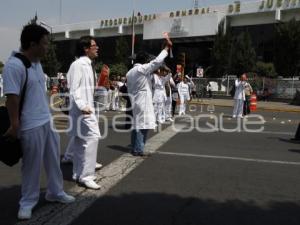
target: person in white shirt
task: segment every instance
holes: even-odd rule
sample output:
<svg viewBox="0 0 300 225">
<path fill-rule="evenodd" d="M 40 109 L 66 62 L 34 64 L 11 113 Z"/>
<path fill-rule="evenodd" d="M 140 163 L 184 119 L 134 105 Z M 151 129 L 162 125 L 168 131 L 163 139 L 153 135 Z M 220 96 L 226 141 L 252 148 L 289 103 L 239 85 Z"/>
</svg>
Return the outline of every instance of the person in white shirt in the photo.
<svg viewBox="0 0 300 225">
<path fill-rule="evenodd" d="M 188 102 L 190 99 L 190 93 L 188 83 L 188 79 L 185 77 L 177 86 L 180 102 L 179 115 L 185 115 L 186 109 L 187 100 Z"/>
<path fill-rule="evenodd" d="M 157 73 L 154 73 L 153 78 L 153 97 L 154 111 L 156 118 L 157 123 L 164 123 L 166 120 L 165 103 L 167 98 L 166 93 L 165 84 L 169 81 L 171 77 L 171 73 L 167 67 L 160 67 L 160 68 Z"/>
<path fill-rule="evenodd" d="M 239 117 L 239 118 L 243 118 L 243 109 L 245 98 L 245 89 L 246 81 L 247 79 L 246 74 L 242 74 L 239 79 L 235 80 L 235 86 L 234 103 L 233 113 L 232 117 L 234 118 Z"/>
<path fill-rule="evenodd" d="M 1 73 L 0 75 L 0 97 L 4 96 L 3 95 L 3 81 Z"/>
<path fill-rule="evenodd" d="M 156 70 L 161 66 L 168 54 L 168 51 L 172 45 L 172 41 L 168 40 L 164 49 L 155 59 L 149 62 L 148 61 L 149 56 L 145 53 L 141 52 L 137 54 L 136 63 L 132 69 L 126 74 L 127 82 L 128 92 L 132 97 L 133 128 L 132 135 L 132 152 L 131 152 L 133 156 L 145 156 L 144 147 L 146 142 L 147 134 L 149 129 L 155 129 L 156 126 L 154 110 L 152 98 L 152 73 Z"/>
<path fill-rule="evenodd" d="M 172 118 L 172 88 L 176 87 L 175 83 L 172 77 L 170 77 L 170 80 L 166 83 L 165 87 L 166 91 L 166 95 L 165 108 L 166 121 L 170 121 L 173 122 L 174 120 Z"/>
<path fill-rule="evenodd" d="M 70 104 L 71 108 L 69 114 L 73 125 L 69 135 L 74 138 L 71 143 L 70 149 L 72 147 L 74 152 L 73 165 L 73 179 L 78 180 L 79 184 L 91 189 L 99 189 L 100 187 L 95 181 L 95 170 L 97 154 L 98 142 L 100 137 L 100 133 L 98 124 L 98 120 L 95 113 L 94 100 L 94 93 L 96 81 L 95 72 L 91 62 L 98 56 L 98 47 L 94 39 L 90 36 L 84 36 L 80 38 L 78 45 L 78 51 L 79 58 L 73 62 L 67 74 L 67 79 L 70 92 Z"/>
<path fill-rule="evenodd" d="M 47 201 L 57 201 L 63 203 L 69 203 L 74 202 L 75 198 L 66 194 L 63 190 L 63 177 L 60 168 L 59 160 L 60 150 L 60 144 L 59 135 L 51 129 L 50 121 L 51 117 L 46 93 L 44 72 L 40 63 L 40 59 L 45 56 L 49 43 L 49 32 L 44 28 L 35 24 L 25 25 L 21 33 L 21 53 L 28 62 L 29 68 L 27 69 L 28 73 L 27 87 L 24 99 L 24 103 L 20 118 L 19 117 L 19 104 L 21 91 L 25 83 L 26 75 L 26 69 L 22 62 L 12 54 L 6 63 L 3 71 L 4 87 L 4 93 L 7 97 L 6 105 L 8 110 L 11 123 L 10 127 L 4 136 L 13 139 L 19 137 L 21 142 L 23 154 L 22 165 L 22 182 L 20 206 L 18 213 L 18 219 L 30 219 L 32 214 L 33 207 L 38 203 L 40 193 L 39 186 L 40 173 L 42 164 L 44 164 L 45 170 L 48 178 L 46 195 L 45 197 Z"/>
</svg>

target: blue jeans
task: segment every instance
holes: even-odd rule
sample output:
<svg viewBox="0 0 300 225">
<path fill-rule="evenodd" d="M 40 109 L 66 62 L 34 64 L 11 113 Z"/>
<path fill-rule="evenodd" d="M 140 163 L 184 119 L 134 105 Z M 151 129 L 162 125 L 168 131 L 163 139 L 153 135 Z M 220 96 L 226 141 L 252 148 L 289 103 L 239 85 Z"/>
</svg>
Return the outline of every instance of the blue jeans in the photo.
<svg viewBox="0 0 300 225">
<path fill-rule="evenodd" d="M 133 131 L 132 129 L 131 139 L 131 143 L 133 148 L 133 152 L 137 153 L 139 152 L 143 152 L 147 137 L 148 129 L 144 129 L 138 130 L 139 129 L 134 129 Z"/>
</svg>

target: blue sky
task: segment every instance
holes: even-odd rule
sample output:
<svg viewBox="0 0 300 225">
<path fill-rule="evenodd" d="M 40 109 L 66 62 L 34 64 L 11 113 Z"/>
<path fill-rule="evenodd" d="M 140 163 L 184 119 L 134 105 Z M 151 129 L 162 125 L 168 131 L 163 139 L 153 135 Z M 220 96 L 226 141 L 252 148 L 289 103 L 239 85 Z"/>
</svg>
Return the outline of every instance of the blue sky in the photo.
<svg viewBox="0 0 300 225">
<path fill-rule="evenodd" d="M 39 20 L 51 25 L 56 25 L 60 23 L 60 2 L 62 2 L 62 16 L 61 18 L 62 24 L 94 20 L 102 18 L 122 17 L 131 15 L 133 8 L 133 4 L 136 11 L 139 11 L 143 14 L 165 12 L 180 9 L 187 9 L 192 8 L 194 0 L 112 0 L 1 0 L 0 13 L 0 33 L 1 37 L 0 48 L 0 61 L 5 62 L 12 50 L 19 49 L 19 41 L 20 31 L 23 25 L 27 23 L 35 14 L 37 10 Z M 198 0 L 199 7 L 213 5 L 233 3 L 235 0 Z M 241 0 L 241 2 L 248 2 L 254 0 Z"/>
</svg>

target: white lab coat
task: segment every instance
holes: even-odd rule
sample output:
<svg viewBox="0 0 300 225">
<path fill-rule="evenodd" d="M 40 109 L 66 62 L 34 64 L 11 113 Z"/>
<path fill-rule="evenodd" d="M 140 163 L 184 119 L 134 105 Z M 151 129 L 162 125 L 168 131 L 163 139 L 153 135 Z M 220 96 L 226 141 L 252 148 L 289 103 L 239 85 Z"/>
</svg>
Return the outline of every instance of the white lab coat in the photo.
<svg viewBox="0 0 300 225">
<path fill-rule="evenodd" d="M 94 93 L 96 77 L 91 64 L 91 61 L 88 57 L 84 56 L 72 63 L 68 72 L 67 77 L 70 93 L 70 101 L 71 107 L 69 115 L 71 116 L 72 128 L 70 134 L 75 137 L 71 139 L 70 148 L 74 149 L 73 168 L 73 176 L 81 182 L 85 182 L 94 178 L 98 144 L 100 134 L 97 117 L 96 118 L 94 103 Z M 87 107 L 93 111 L 90 115 L 85 115 L 81 112 Z"/>
<path fill-rule="evenodd" d="M 184 114 L 185 114 L 186 108 L 186 102 L 190 100 L 189 85 L 183 82 L 183 81 L 178 84 L 177 85 L 178 92 L 180 100 L 180 106 L 179 115 Z"/>
<path fill-rule="evenodd" d="M 160 123 L 161 123 L 165 122 L 166 118 L 166 116 L 165 103 L 167 99 L 165 86 L 166 82 L 170 80 L 171 74 L 169 74 L 166 76 L 165 77 L 154 74 L 153 81 L 153 91 L 154 91 L 153 95 L 153 99 L 154 109 L 156 120 L 157 121 Z"/>
<path fill-rule="evenodd" d="M 235 80 L 235 88 L 234 102 L 233 117 L 242 117 L 243 115 L 243 107 L 245 99 L 245 88 L 246 82 L 244 81 L 239 80 Z"/>
<path fill-rule="evenodd" d="M 235 88 L 236 86 L 235 92 L 234 99 L 240 99 L 244 101 L 245 99 L 245 90 L 244 92 L 246 82 L 245 81 L 235 80 Z"/>
<path fill-rule="evenodd" d="M 163 50 L 154 60 L 149 63 L 145 64 L 135 64 L 133 68 L 126 74 L 127 80 L 128 94 L 132 95 L 133 121 L 133 129 L 155 129 L 156 126 L 155 121 L 155 117 L 153 104 L 152 97 L 152 73 L 160 67 L 168 54 L 167 50 Z"/>
<path fill-rule="evenodd" d="M 70 101 L 71 107 L 69 115 L 71 116 L 72 123 L 71 136 L 99 137 L 100 137 L 100 133 L 96 116 L 95 112 L 94 101 L 94 83 L 96 79 L 95 74 L 92 68 L 91 61 L 88 57 L 84 56 L 73 62 L 67 74 L 68 87 L 70 91 Z M 88 107 L 94 112 L 89 115 L 83 116 L 82 110 Z M 80 127 L 77 126 L 80 125 Z"/>
</svg>

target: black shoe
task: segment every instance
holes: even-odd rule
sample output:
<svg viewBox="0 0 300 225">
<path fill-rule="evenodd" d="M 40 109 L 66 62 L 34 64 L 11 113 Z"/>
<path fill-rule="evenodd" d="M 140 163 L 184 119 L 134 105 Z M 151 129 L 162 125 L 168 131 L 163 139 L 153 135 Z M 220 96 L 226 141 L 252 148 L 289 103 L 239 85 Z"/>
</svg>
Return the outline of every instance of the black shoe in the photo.
<svg viewBox="0 0 300 225">
<path fill-rule="evenodd" d="M 289 140 L 294 141 L 298 141 L 296 142 L 300 141 L 300 139 L 296 138 L 292 138 Z"/>
</svg>

